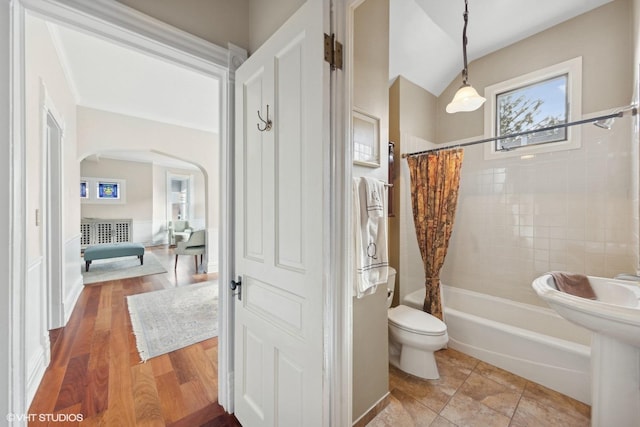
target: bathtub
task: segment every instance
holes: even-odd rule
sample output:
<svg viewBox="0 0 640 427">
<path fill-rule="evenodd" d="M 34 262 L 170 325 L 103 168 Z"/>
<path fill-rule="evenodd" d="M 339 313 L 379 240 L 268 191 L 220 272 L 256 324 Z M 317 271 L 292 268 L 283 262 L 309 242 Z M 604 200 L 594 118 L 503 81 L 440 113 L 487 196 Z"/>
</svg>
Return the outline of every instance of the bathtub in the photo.
<svg viewBox="0 0 640 427">
<path fill-rule="evenodd" d="M 591 404 L 590 387 L 590 332 L 567 321 L 550 309 L 518 302 L 444 285 L 443 290 L 444 315 L 450 340 L 449 347 L 557 391 L 587 404 Z M 406 295 L 404 304 L 420 309 L 424 300 L 424 288 Z"/>
</svg>

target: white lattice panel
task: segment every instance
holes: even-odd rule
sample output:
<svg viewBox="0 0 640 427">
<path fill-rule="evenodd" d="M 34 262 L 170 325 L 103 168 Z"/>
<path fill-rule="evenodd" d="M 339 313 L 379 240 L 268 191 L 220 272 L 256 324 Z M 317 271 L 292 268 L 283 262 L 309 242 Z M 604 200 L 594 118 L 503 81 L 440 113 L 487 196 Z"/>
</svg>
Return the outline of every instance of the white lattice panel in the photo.
<svg viewBox="0 0 640 427">
<path fill-rule="evenodd" d="M 81 223 L 81 246 L 86 246 L 90 244 L 91 244 L 91 224 L 85 223 Z"/>
<path fill-rule="evenodd" d="M 114 220 L 104 219 L 84 218 L 81 224 L 81 247 L 84 248 L 89 245 L 98 244 L 122 242 L 128 242 L 132 241 L 132 219 L 120 219 Z"/>
<path fill-rule="evenodd" d="M 95 225 L 96 227 L 96 243 L 100 244 L 101 243 L 112 243 L 112 224 L 108 223 L 99 223 Z"/>
<path fill-rule="evenodd" d="M 115 223 L 113 230 L 113 242 L 127 242 L 131 241 L 130 236 L 130 224 L 125 222 Z"/>
</svg>

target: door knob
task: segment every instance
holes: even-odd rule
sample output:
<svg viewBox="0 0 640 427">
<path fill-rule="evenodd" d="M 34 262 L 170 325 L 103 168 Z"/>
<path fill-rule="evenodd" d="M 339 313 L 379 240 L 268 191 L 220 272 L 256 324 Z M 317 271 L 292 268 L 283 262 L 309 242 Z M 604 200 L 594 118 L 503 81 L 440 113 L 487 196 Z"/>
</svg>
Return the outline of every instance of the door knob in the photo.
<svg viewBox="0 0 640 427">
<path fill-rule="evenodd" d="M 240 301 L 241 299 L 241 289 L 242 281 L 241 276 L 238 276 L 238 280 L 237 281 L 231 280 L 230 285 L 230 289 L 235 292 L 237 288 L 237 292 L 232 295 L 237 295 Z"/>
</svg>

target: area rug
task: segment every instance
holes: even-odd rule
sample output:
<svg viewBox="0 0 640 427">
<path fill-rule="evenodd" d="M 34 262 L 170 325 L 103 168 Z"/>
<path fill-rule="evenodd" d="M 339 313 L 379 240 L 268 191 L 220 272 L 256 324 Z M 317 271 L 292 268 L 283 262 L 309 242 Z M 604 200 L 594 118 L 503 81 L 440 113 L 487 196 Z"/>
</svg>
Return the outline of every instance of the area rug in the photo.
<svg viewBox="0 0 640 427">
<path fill-rule="evenodd" d="M 218 285 L 217 281 L 209 281 L 180 287 L 128 296 L 127 301 L 132 325 L 140 357 L 144 362 L 150 358 L 176 350 L 196 343 L 217 336 L 217 325 Z"/>
<path fill-rule="evenodd" d="M 83 277 L 83 282 L 85 285 L 112 280 L 116 280 L 153 274 L 164 273 L 167 271 L 161 264 L 155 255 L 149 252 L 145 252 L 144 259 L 144 265 L 140 265 L 139 259 L 135 256 L 96 260 L 91 263 L 88 273 L 85 270 L 85 262 L 81 263 L 81 270 Z"/>
</svg>

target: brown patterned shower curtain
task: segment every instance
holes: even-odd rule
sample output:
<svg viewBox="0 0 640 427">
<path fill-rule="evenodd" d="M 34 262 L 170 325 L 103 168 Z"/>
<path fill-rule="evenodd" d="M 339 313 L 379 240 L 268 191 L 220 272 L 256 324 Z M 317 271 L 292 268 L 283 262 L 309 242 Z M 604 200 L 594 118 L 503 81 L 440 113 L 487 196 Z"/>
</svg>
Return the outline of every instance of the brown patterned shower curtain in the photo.
<svg viewBox="0 0 640 427">
<path fill-rule="evenodd" d="M 410 172 L 413 213 L 417 238 L 424 264 L 426 295 L 423 310 L 443 320 L 439 274 L 446 256 L 449 239 L 452 232 L 458 196 L 461 166 L 463 158 L 463 149 L 454 149 L 452 150 L 440 151 L 407 158 Z"/>
</svg>

